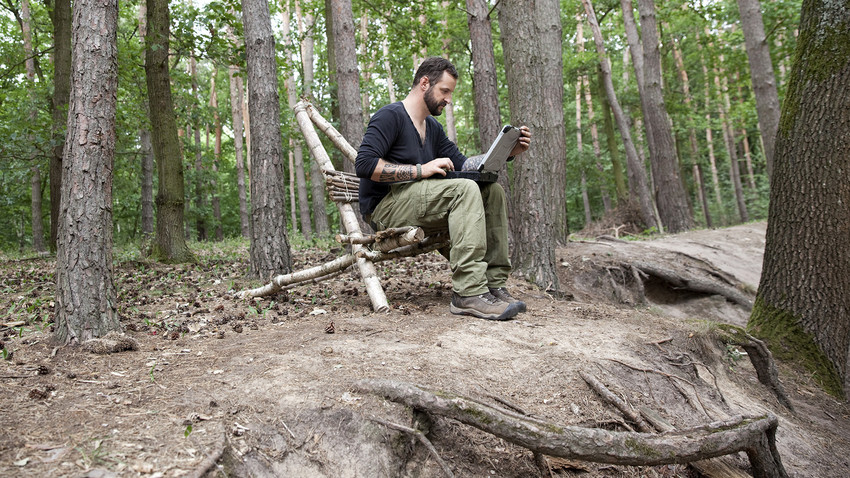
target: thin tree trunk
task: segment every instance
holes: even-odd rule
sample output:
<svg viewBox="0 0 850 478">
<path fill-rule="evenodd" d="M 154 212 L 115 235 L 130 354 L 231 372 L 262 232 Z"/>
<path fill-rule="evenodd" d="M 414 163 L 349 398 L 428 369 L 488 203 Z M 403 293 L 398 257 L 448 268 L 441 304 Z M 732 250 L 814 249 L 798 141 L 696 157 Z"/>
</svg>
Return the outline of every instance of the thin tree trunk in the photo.
<svg viewBox="0 0 850 478">
<path fill-rule="evenodd" d="M 312 211 L 316 234 L 327 235 L 330 230 L 325 200 L 325 182 L 318 163 L 307 156 L 311 168 L 310 177 L 310 182 L 312 193 Z M 298 18 L 298 26 L 301 37 L 301 58 L 303 78 L 303 96 L 309 99 L 312 95 L 312 83 L 314 63 L 313 53 L 314 43 L 312 35 L 305 35 L 305 30 L 313 26 L 313 15 L 307 15 L 305 19 L 301 17 L 300 1 L 296 0 L 296 11 Z"/>
<path fill-rule="evenodd" d="M 203 151 L 204 149 L 201 143 L 201 125 L 192 120 L 192 127 L 194 135 L 195 145 L 195 198 L 197 239 L 201 241 L 207 240 L 206 214 L 206 194 L 204 180 Z M 199 103 L 197 72 L 197 63 L 193 52 L 190 57 L 189 68 L 191 82 L 193 105 L 190 107 L 193 111 Z"/>
<path fill-rule="evenodd" d="M 141 184 L 141 234 L 143 241 L 147 241 L 154 234 L 154 216 L 153 183 L 154 156 L 150 130 L 142 126 L 139 131 L 141 163 L 141 172 L 140 176 Z M 140 3 L 138 11 L 139 36 L 141 47 L 145 49 L 145 39 L 147 35 L 147 7 L 145 3 Z M 146 115 L 150 117 L 148 99 L 144 98 L 143 103 Z"/>
<path fill-rule="evenodd" d="M 444 58 L 448 58 L 448 48 L 452 38 L 449 36 L 448 25 L 449 3 L 447 0 L 443 0 L 441 3 L 441 7 L 444 13 L 444 15 L 440 22 L 443 28 L 442 33 L 442 49 Z M 446 132 L 449 139 L 453 142 L 457 143 L 457 131 L 455 123 L 454 106 L 454 102 L 450 102 L 445 106 L 446 122 Z"/>
<path fill-rule="evenodd" d="M 221 153 L 221 147 L 222 127 L 218 110 L 218 98 L 215 79 L 218 72 L 214 69 L 212 73 L 211 82 L 211 87 L 210 106 L 212 110 L 214 122 L 214 139 L 212 172 L 213 172 L 210 182 L 214 222 L 215 222 L 215 236 L 217 241 L 223 241 L 223 232 L 220 200 L 217 186 L 218 170 Z"/>
<path fill-rule="evenodd" d="M 753 194 L 756 195 L 756 187 L 753 163 L 750 145 L 746 127 L 743 120 L 741 120 L 741 130 L 740 130 L 742 146 L 744 153 L 745 160 L 747 171 L 748 186 Z M 739 83 L 738 88 L 738 99 L 739 105 L 743 108 L 744 106 L 743 91 Z M 740 78 L 740 74 L 735 76 Z"/>
<path fill-rule="evenodd" d="M 252 275 L 265 280 L 278 274 L 291 272 L 291 259 L 283 203 L 284 179 L 282 146 L 280 128 L 280 117 L 275 45 L 267 0 L 242 0 L 246 44 L 249 102 L 252 120 L 251 129 L 252 144 L 251 161 L 252 234 L 250 251 Z"/>
<path fill-rule="evenodd" d="M 381 22 L 380 26 L 381 28 L 383 56 L 385 60 L 384 64 L 387 76 L 387 80 L 386 80 L 388 91 L 388 95 L 391 103 L 396 102 L 396 95 L 390 60 L 389 43 L 387 37 L 386 23 Z"/>
<path fill-rule="evenodd" d="M 623 167 L 620 159 L 618 146 L 611 114 L 611 108 L 604 89 L 604 77 L 601 68 L 597 67 L 598 81 L 597 85 L 598 89 L 597 93 L 602 105 L 604 128 L 608 147 L 611 159 L 616 191 L 618 205 L 626 201 L 628 197 L 628 191 L 623 173 Z"/>
<path fill-rule="evenodd" d="M 113 280 L 112 179 L 116 137 L 116 113 L 118 76 L 117 53 L 118 5 L 117 0 L 94 2 L 87 0 L 76 0 L 74 5 L 72 69 L 67 132 L 64 155 L 60 222 L 58 230 L 56 273 L 56 337 L 62 343 L 78 343 L 120 329 L 116 292 Z"/>
<path fill-rule="evenodd" d="M 374 56 L 369 57 L 367 49 L 367 45 L 369 40 L 368 25 L 370 20 L 365 11 L 361 16 L 360 23 L 360 57 L 364 62 L 368 57 L 369 61 L 364 66 L 362 76 L 364 83 L 368 85 L 372 83 L 372 73 L 375 68 L 375 61 Z M 363 117 L 363 128 L 367 128 L 371 115 L 371 98 L 368 89 L 364 89 L 361 93 Z"/>
<path fill-rule="evenodd" d="M 300 215 L 300 225 L 301 232 L 306 239 L 312 238 L 313 232 L 311 224 L 310 205 L 306 181 L 302 145 L 295 135 L 291 135 L 289 139 L 290 153 L 290 195 L 293 229 L 296 224 L 295 210 L 296 206 L 295 199 L 295 192 L 297 187 L 297 205 Z M 294 81 L 295 71 L 290 71 L 286 76 L 284 83 L 286 89 L 289 108 L 291 111 L 298 102 L 298 93 Z M 291 18 L 288 1 L 282 12 L 282 30 L 285 49 L 289 51 L 295 48 L 290 39 L 290 24 Z"/>
<path fill-rule="evenodd" d="M 150 131 L 146 129 L 141 129 L 139 133 L 140 141 L 141 165 L 141 229 L 142 237 L 146 239 L 154 234 L 154 212 L 153 189 L 153 171 L 155 161 Z"/>
<path fill-rule="evenodd" d="M 68 119 L 68 106 L 71 78 L 71 41 L 72 23 L 71 4 L 70 0 L 54 0 L 51 18 L 53 29 L 53 62 L 54 66 L 52 108 L 52 124 L 51 135 L 53 144 L 49 170 L 50 198 L 50 235 L 49 246 L 52 252 L 56 250 L 56 244 L 60 209 L 61 181 L 63 171 L 62 162 L 65 139 L 65 130 Z"/>
<path fill-rule="evenodd" d="M 730 102 L 725 77 L 722 83 L 719 76 L 726 73 L 721 70 L 720 72 L 715 65 L 714 72 L 714 80 L 716 88 L 721 92 L 723 101 L 719 110 L 719 114 L 725 143 L 730 163 L 730 179 L 732 183 L 740 216 L 742 222 L 747 222 L 749 219 L 740 178 L 740 168 L 738 162 L 736 145 L 735 144 L 734 133 L 727 115 L 730 108 Z M 723 62 L 723 55 L 720 55 L 720 62 Z"/>
<path fill-rule="evenodd" d="M 297 218 L 297 203 L 296 196 L 295 173 L 294 148 L 294 141 L 292 137 L 289 138 L 288 160 L 289 192 L 289 199 L 291 222 L 291 226 L 294 232 L 298 232 L 299 228 Z"/>
<path fill-rule="evenodd" d="M 763 139 L 768 178 L 772 176 L 775 137 L 779 122 L 780 108 L 775 77 L 768 44 L 765 35 L 759 0 L 737 0 L 750 70 L 760 131 Z"/>
<path fill-rule="evenodd" d="M 688 121 L 688 135 L 694 178 L 698 197 L 698 201 L 702 208 L 705 221 L 708 228 L 712 228 L 713 226 L 704 187 L 704 183 L 701 176 L 702 172 L 699 163 L 699 151 L 695 127 L 692 121 Z M 678 47 L 678 43 L 673 42 L 673 52 L 684 94 L 684 99 L 687 111 L 693 111 L 694 105 L 693 97 L 690 91 L 688 74 L 686 70 L 681 52 Z"/>
<path fill-rule="evenodd" d="M 534 146 L 514 161 L 514 190 L 523 192 L 512 196 L 515 215 L 524 219 L 512 222 L 513 240 L 512 260 L 515 270 L 544 289 L 559 290 L 559 282 L 555 267 L 555 243 L 566 240 L 569 233 L 564 199 L 566 142 L 563 116 L 562 31 L 560 21 L 560 6 L 557 0 L 538 1 L 531 5 L 519 0 L 504 0 L 499 3 L 499 21 L 505 61 L 512 124 L 529 126 L 536 136 Z"/>
<path fill-rule="evenodd" d="M 243 117 L 242 119 L 243 102 L 242 79 L 239 71 L 239 67 L 235 65 L 231 65 L 228 69 L 229 73 L 231 112 L 234 140 L 235 158 L 237 174 L 237 184 L 239 203 L 240 230 L 243 237 L 250 238 L 250 217 L 248 211 L 248 206 L 245 179 L 245 171 L 243 151 Z"/>
<path fill-rule="evenodd" d="M 37 102 L 35 95 L 35 79 L 36 73 L 32 42 L 31 15 L 29 0 L 22 0 L 20 18 L 25 58 L 25 67 L 30 100 L 29 113 L 29 123 L 34 126 L 38 115 Z M 35 251 L 41 253 L 46 251 L 42 214 L 42 197 L 41 174 L 37 156 L 34 149 L 30 156 L 31 170 L 30 184 L 31 188 L 31 218 L 32 244 Z M 33 133 L 28 135 L 30 144 L 34 144 Z"/>
<path fill-rule="evenodd" d="M 148 34 L 145 41 L 146 47 L 145 65 L 147 92 L 150 105 L 150 119 L 154 153 L 157 164 L 158 188 L 156 199 L 156 239 L 151 254 L 166 262 L 184 262 L 192 260 L 192 255 L 187 246 L 184 233 L 184 182 L 182 156 L 174 112 L 170 82 L 169 65 L 169 38 L 170 24 L 167 0 L 147 0 L 147 16 Z"/>
<path fill-rule="evenodd" d="M 721 223 L 726 223 L 726 217 L 725 208 L 720 185 L 713 142 L 713 133 L 711 125 L 711 95 L 709 74 L 701 45 L 700 45 L 700 60 L 702 68 L 704 80 L 704 95 L 706 115 L 706 129 L 705 131 L 709 162 L 712 178 L 713 187 L 715 198 L 719 211 L 721 219 Z"/>
<path fill-rule="evenodd" d="M 693 228 L 693 220 L 688 206 L 687 197 L 679 173 L 674 141 L 667 115 L 661 84 L 661 62 L 654 0 L 639 0 L 638 7 L 640 12 L 642 32 L 641 36 L 644 60 L 644 89 L 646 96 L 644 115 L 647 128 L 652 170 L 655 184 L 655 197 L 662 224 L 671 232 L 679 232 Z"/>
<path fill-rule="evenodd" d="M 314 78 L 313 64 L 314 52 L 314 40 L 312 30 L 314 27 L 314 17 L 309 11 L 306 15 L 302 15 L 301 0 L 295 0 L 295 4 L 299 36 L 301 38 L 300 45 L 303 78 L 302 80 L 303 94 L 308 100 L 312 100 L 313 96 L 312 90 Z"/>
<path fill-rule="evenodd" d="M 586 173 L 583 163 L 582 109 L 581 104 L 581 99 L 582 81 L 581 76 L 576 80 L 575 95 L 576 138 L 577 149 L 579 160 L 579 166 L 581 169 L 581 191 L 585 220 L 585 227 L 591 226 L 592 220 L 592 214 L 587 187 Z M 582 31 L 582 24 L 579 20 L 577 24 L 577 44 L 581 45 Z"/>
<path fill-rule="evenodd" d="M 658 226 L 653 210 L 651 198 L 647 183 L 646 171 L 633 143 L 627 118 L 622 109 L 616 95 L 611 75 L 611 67 L 605 50 L 604 43 L 592 3 L 588 0 L 582 0 L 594 38 L 599 59 L 599 64 L 602 72 L 605 91 L 617 124 L 625 149 L 627 160 L 627 169 L 629 182 L 630 200 L 637 202 L 641 218 L 647 228 L 652 228 Z"/>
</svg>

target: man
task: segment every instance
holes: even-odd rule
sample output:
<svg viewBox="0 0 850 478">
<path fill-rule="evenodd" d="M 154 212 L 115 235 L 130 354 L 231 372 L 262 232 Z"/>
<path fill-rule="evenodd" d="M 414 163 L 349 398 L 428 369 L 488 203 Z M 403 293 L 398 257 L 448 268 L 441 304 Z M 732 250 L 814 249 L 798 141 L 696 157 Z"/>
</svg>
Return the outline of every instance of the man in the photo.
<svg viewBox="0 0 850 478">
<path fill-rule="evenodd" d="M 507 320 L 526 310 L 526 305 L 509 294 L 504 287 L 511 269 L 508 250 L 508 230 L 505 192 L 498 183 L 480 184 L 467 179 L 437 179 L 446 176 L 446 171 L 460 170 L 466 158 L 446 135 L 441 125 L 435 118 L 451 100 L 458 80 L 457 70 L 448 60 L 437 57 L 425 59 L 416 72 L 412 90 L 404 100 L 385 106 L 372 116 L 356 158 L 356 171 L 360 179 L 360 210 L 364 217 L 379 229 L 412 225 L 422 227 L 427 234 L 448 230 L 451 241 L 449 259 L 452 272 L 453 291 L 450 309 L 453 314 L 470 315 L 491 320 Z M 528 149 L 531 137 L 528 127 L 522 126 L 520 139 L 510 155 L 520 154 Z"/>
</svg>

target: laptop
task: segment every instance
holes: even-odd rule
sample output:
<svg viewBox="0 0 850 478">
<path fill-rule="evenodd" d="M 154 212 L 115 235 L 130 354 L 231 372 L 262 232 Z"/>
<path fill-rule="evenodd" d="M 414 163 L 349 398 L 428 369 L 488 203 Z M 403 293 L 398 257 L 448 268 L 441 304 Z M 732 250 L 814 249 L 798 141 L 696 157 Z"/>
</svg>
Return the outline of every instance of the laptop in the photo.
<svg viewBox="0 0 850 478">
<path fill-rule="evenodd" d="M 445 177 L 438 175 L 431 176 L 431 178 L 464 178 L 484 183 L 498 182 L 498 173 L 502 168 L 513 157 L 509 156 L 520 136 L 520 129 L 506 124 L 490 147 L 486 154 L 468 158 L 460 171 L 447 171 Z"/>
</svg>

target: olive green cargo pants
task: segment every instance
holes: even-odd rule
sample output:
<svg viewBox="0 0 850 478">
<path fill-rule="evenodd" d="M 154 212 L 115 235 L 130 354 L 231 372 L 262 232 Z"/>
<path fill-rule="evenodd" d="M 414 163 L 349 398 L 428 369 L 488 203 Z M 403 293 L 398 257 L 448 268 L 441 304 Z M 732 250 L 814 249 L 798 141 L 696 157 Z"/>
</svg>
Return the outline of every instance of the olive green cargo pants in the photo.
<svg viewBox="0 0 850 478">
<path fill-rule="evenodd" d="M 421 226 L 427 235 L 448 230 L 451 242 L 449 257 L 454 291 L 463 297 L 486 293 L 489 288 L 504 287 L 511 269 L 508 247 L 508 228 L 505 191 L 498 183 L 482 184 L 466 179 L 433 179 L 393 185 L 390 192 L 378 205 L 371 216 L 371 221 L 381 229 L 406 226 Z"/>
</svg>

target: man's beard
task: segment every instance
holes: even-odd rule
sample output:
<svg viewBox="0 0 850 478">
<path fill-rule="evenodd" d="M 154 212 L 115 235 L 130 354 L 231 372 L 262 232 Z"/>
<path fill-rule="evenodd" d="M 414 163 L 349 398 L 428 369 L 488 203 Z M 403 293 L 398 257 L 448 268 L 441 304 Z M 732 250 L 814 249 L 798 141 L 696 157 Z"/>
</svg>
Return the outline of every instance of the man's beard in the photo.
<svg viewBox="0 0 850 478">
<path fill-rule="evenodd" d="M 442 114 L 443 109 L 447 104 L 447 102 L 439 102 L 434 98 L 433 89 L 433 85 L 427 89 L 424 95 L 424 100 L 428 108 L 429 112 L 432 116 L 438 116 Z"/>
</svg>

